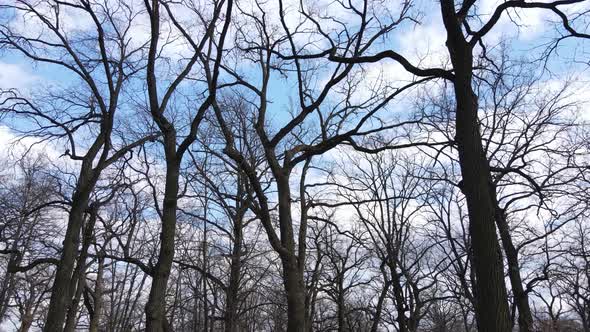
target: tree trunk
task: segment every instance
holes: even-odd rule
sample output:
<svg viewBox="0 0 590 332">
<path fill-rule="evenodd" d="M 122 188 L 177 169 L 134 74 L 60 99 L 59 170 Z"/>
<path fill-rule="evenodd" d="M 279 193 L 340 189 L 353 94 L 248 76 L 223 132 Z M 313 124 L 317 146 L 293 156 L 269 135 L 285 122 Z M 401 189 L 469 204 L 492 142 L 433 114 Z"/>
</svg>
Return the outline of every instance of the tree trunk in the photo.
<svg viewBox="0 0 590 332">
<path fill-rule="evenodd" d="M 205 275 L 203 275 L 201 280 L 202 282 L 202 288 L 203 310 L 203 332 L 209 332 L 209 319 L 208 296 L 207 279 Z M 207 227 L 207 223 L 205 220 L 203 227 L 202 253 L 203 265 L 204 270 L 207 274 L 208 270 L 208 256 Z M 208 204 L 206 199 L 204 206 L 204 219 L 207 220 L 207 210 Z M 207 193 L 205 191 L 205 197 L 207 197 Z"/>
<path fill-rule="evenodd" d="M 103 281 L 102 281 L 104 270 L 104 258 L 100 257 L 98 263 L 98 270 L 96 280 L 94 295 L 94 306 L 93 315 L 90 321 L 89 328 L 89 332 L 98 332 L 100 320 L 102 312 L 103 302 Z"/>
<path fill-rule="evenodd" d="M 373 321 L 370 332 L 377 332 L 379 327 L 379 323 L 381 320 L 381 316 L 383 308 L 384 303 L 391 284 L 391 282 L 390 281 L 386 279 L 386 276 L 384 272 L 383 274 L 384 278 L 384 282 L 383 287 L 379 296 L 377 304 L 373 318 Z"/>
<path fill-rule="evenodd" d="M 70 290 L 70 294 L 74 292 L 74 298 L 73 298 L 67 313 L 66 323 L 64 329 L 65 332 L 72 332 L 76 329 L 78 309 L 83 292 L 86 285 L 85 280 L 86 261 L 88 254 L 88 250 L 92 241 L 94 232 L 94 226 L 96 221 L 98 210 L 97 212 L 98 207 L 91 207 L 91 211 L 88 217 L 84 231 L 83 244 L 77 260 L 77 264 L 72 276 L 72 281 Z"/>
<path fill-rule="evenodd" d="M 80 232 L 84 218 L 84 214 L 88 205 L 90 190 L 86 189 L 82 190 L 78 189 L 72 198 L 72 204 L 68 220 L 68 224 L 63 244 L 63 248 L 52 289 L 51 297 L 46 321 L 43 331 L 48 332 L 62 331 L 67 311 L 70 305 L 71 297 L 71 288 L 72 276 L 80 239 Z M 83 176 L 81 176 L 80 183 L 84 183 Z M 93 187 L 86 184 L 86 188 Z"/>
<path fill-rule="evenodd" d="M 162 230 L 160 234 L 160 249 L 157 263 L 154 269 L 149 297 L 148 301 L 145 308 L 146 316 L 146 331 L 153 332 L 171 331 L 165 316 L 165 299 L 167 284 L 171 271 L 174 255 L 174 250 L 176 222 L 176 216 L 179 174 L 179 164 L 173 157 L 167 160 L 166 180 L 164 198 L 162 212 Z"/>
<path fill-rule="evenodd" d="M 277 181 L 277 186 L 279 217 L 281 240 L 282 246 L 286 249 L 286 253 L 281 253 L 281 259 L 283 270 L 283 278 L 287 299 L 287 332 L 307 332 L 306 323 L 306 310 L 305 306 L 306 292 L 304 280 L 303 276 L 304 258 L 296 254 L 297 250 L 295 244 L 291 211 L 291 200 L 288 170 L 282 170 L 274 174 Z"/>
<path fill-rule="evenodd" d="M 83 291 L 86 285 L 85 280 L 86 275 L 82 271 L 77 277 L 72 280 L 79 279 L 73 283 L 73 288 L 75 288 L 75 292 L 69 308 L 67 314 L 66 320 L 63 332 L 74 332 L 76 328 L 78 315 L 78 309 L 80 301 L 82 297 Z M 76 275 L 76 272 L 73 274 Z"/>
<path fill-rule="evenodd" d="M 496 195 L 495 188 L 492 193 L 494 202 L 496 209 L 496 222 L 506 257 L 508 268 L 508 273 L 514 297 L 515 304 L 518 310 L 518 323 L 520 332 L 529 332 L 533 331 L 533 323 L 532 312 L 529 303 L 527 294 L 524 290 L 518 260 L 518 252 L 513 243 L 510 233 L 505 213 L 499 206 Z"/>
<path fill-rule="evenodd" d="M 29 314 L 24 314 L 26 315 L 23 315 L 21 319 L 22 319 L 21 324 L 18 330 L 18 332 L 28 332 L 30 329 L 32 325 L 34 317 L 33 316 Z"/>
<path fill-rule="evenodd" d="M 230 275 L 228 287 L 226 294 L 226 305 L 224 318 L 225 324 L 225 332 L 237 332 L 238 330 L 237 314 L 239 283 L 240 279 L 241 263 L 242 239 L 242 216 L 239 214 L 234 222 L 234 243 L 230 267 Z"/>
<path fill-rule="evenodd" d="M 30 329 L 34 320 L 35 314 L 37 310 L 39 303 L 35 301 L 41 298 L 37 298 L 37 294 L 33 285 L 29 289 L 29 297 L 24 304 L 24 308 L 21 308 L 22 312 L 21 320 L 21 324 L 17 332 L 28 332 Z"/>
<path fill-rule="evenodd" d="M 343 283 L 342 276 L 338 276 L 338 283 L 337 288 L 338 286 L 337 307 L 338 332 L 347 332 L 348 330 L 346 325 L 345 314 L 345 303 L 343 287 Z"/>
<path fill-rule="evenodd" d="M 7 316 L 7 312 L 9 304 L 14 292 L 15 288 L 15 274 L 6 269 L 0 290 L 0 323 L 2 323 Z M 19 265 L 19 256 L 16 251 L 18 248 L 18 240 L 15 240 L 12 248 L 12 252 L 10 253 L 7 266 Z"/>
<path fill-rule="evenodd" d="M 459 153 L 460 166 L 463 178 L 461 188 L 467 201 L 470 223 L 469 228 L 471 240 L 476 278 L 476 307 L 478 323 L 478 330 L 482 332 L 509 332 L 511 328 L 510 317 L 500 248 L 496 234 L 495 219 L 495 210 L 490 192 L 491 178 L 488 162 L 483 149 L 477 113 L 478 109 L 478 100 L 472 88 L 473 62 L 472 48 L 465 39 L 460 25 L 461 19 L 456 15 L 454 1 L 450 0 L 442 0 L 441 7 L 444 25 L 447 31 L 447 46 L 455 73 L 454 84 L 454 90 L 456 101 L 456 141 Z"/>
<path fill-rule="evenodd" d="M 405 315 L 406 308 L 405 307 L 405 297 L 403 291 L 399 274 L 398 274 L 394 265 L 391 265 L 390 268 L 392 279 L 392 284 L 394 295 L 395 300 L 395 304 L 397 312 L 398 332 L 404 332 L 408 331 L 407 322 L 407 318 Z"/>
<path fill-rule="evenodd" d="M 287 315 L 288 319 L 287 326 L 287 332 L 306 332 L 305 301 L 305 287 L 303 279 L 303 275 L 299 269 L 295 259 L 288 259 L 286 260 L 282 260 L 284 273 L 283 274 L 284 282 L 287 298 Z"/>
<path fill-rule="evenodd" d="M 316 252 L 316 261 L 315 266 L 312 273 L 311 279 L 311 283 L 306 291 L 306 300 L 305 304 L 306 314 L 306 326 L 309 332 L 313 332 L 313 320 L 315 315 L 317 298 L 319 292 L 318 285 L 320 277 L 320 267 L 322 259 L 322 255 L 319 249 Z"/>
</svg>

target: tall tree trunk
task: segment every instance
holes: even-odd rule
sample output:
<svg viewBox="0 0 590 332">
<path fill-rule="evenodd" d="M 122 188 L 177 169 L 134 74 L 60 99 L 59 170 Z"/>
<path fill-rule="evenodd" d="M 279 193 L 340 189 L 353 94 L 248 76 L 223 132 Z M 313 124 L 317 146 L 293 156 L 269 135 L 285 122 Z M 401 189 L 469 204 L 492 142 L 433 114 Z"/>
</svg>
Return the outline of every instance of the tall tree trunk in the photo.
<svg viewBox="0 0 590 332">
<path fill-rule="evenodd" d="M 306 291 L 306 300 L 305 304 L 306 314 L 306 326 L 309 332 L 313 332 L 313 320 L 315 316 L 317 298 L 319 291 L 318 285 L 320 277 L 320 270 L 321 266 L 322 256 L 321 250 L 317 249 L 316 252 L 316 259 L 315 266 L 312 273 L 311 280 L 309 287 Z"/>
<path fill-rule="evenodd" d="M 154 270 L 150 292 L 148 301 L 145 308 L 146 316 L 146 331 L 153 332 L 171 331 L 165 316 L 165 299 L 167 284 L 171 271 L 174 255 L 174 251 L 176 223 L 177 198 L 178 192 L 179 170 L 180 164 L 172 157 L 167 157 L 166 180 L 162 212 L 162 230 L 160 234 L 160 248 L 157 262 Z M 169 144 L 175 144 L 175 138 L 173 143 L 169 142 Z"/>
<path fill-rule="evenodd" d="M 18 330 L 18 332 L 28 332 L 30 329 L 32 325 L 34 317 L 31 314 L 27 313 L 24 315 L 23 315 L 21 319 L 22 319 L 21 324 Z"/>
<path fill-rule="evenodd" d="M 287 325 L 287 332 L 306 332 L 305 301 L 305 287 L 302 274 L 295 259 L 282 259 L 284 284 L 287 297 L 287 316 L 288 320 Z"/>
<path fill-rule="evenodd" d="M 523 284 L 520 272 L 520 268 L 518 260 L 518 252 L 512 240 L 505 212 L 499 205 L 497 199 L 495 185 L 492 192 L 495 207 L 496 209 L 496 222 L 506 257 L 508 268 L 508 273 L 514 297 L 515 304 L 518 310 L 518 324 L 520 332 L 529 332 L 533 331 L 533 322 L 532 313 L 528 299 L 528 295 L 523 288 Z"/>
<path fill-rule="evenodd" d="M 77 322 L 78 307 L 86 284 L 85 282 L 86 262 L 90 245 L 93 238 L 94 231 L 94 227 L 96 220 L 98 211 L 98 207 L 94 206 L 89 209 L 91 210 L 85 225 L 82 247 L 77 260 L 77 264 L 72 276 L 72 281 L 70 291 L 74 296 L 68 310 L 64 332 L 72 332 L 75 330 Z"/>
<path fill-rule="evenodd" d="M 477 113 L 478 109 L 478 100 L 472 88 L 473 62 L 472 48 L 465 39 L 460 25 L 462 21 L 455 12 L 454 0 L 441 0 L 441 10 L 444 24 L 447 31 L 447 46 L 455 73 L 454 82 L 454 90 L 456 101 L 456 140 L 463 179 L 461 188 L 467 201 L 470 223 L 469 228 L 473 253 L 477 293 L 476 307 L 478 322 L 478 330 L 482 332 L 510 332 L 511 326 L 501 253 L 496 233 L 495 220 L 495 208 L 490 194 L 491 176 L 487 159 L 483 148 Z"/>
<path fill-rule="evenodd" d="M 86 287 L 85 278 L 85 273 L 81 272 L 75 279 L 74 277 L 73 280 L 77 279 L 77 281 L 73 283 L 73 288 L 75 289 L 73 298 L 67 313 L 65 325 L 63 331 L 66 332 L 73 332 L 75 331 L 78 319 L 78 310 L 79 304 L 83 294 L 84 288 Z"/>
<path fill-rule="evenodd" d="M 11 298 L 14 291 L 14 274 L 7 269 L 4 276 L 0 290 L 0 323 L 4 321 Z M 16 265 L 17 260 L 17 256 L 16 252 L 12 252 L 9 257 L 7 266 Z"/>
<path fill-rule="evenodd" d="M 305 284 L 303 276 L 304 260 L 305 259 L 300 251 L 298 257 L 294 238 L 293 223 L 291 212 L 291 200 L 289 178 L 289 170 L 282 170 L 275 173 L 277 184 L 278 203 L 281 240 L 282 246 L 286 249 L 286 253 L 281 254 L 281 259 L 283 270 L 283 278 L 287 299 L 287 332 L 307 332 L 306 323 L 306 310 L 305 306 L 306 294 Z"/>
<path fill-rule="evenodd" d="M 346 325 L 345 314 L 345 302 L 343 286 L 343 277 L 341 274 L 338 278 L 337 284 L 338 282 L 337 288 L 338 286 L 337 307 L 338 332 L 347 332 L 348 330 Z"/>
<path fill-rule="evenodd" d="M 93 315 L 90 321 L 89 328 L 89 332 L 98 332 L 103 305 L 103 284 L 104 262 L 104 258 L 99 257 L 98 264 L 98 268 L 95 287 L 94 294 L 94 304 Z"/>
<path fill-rule="evenodd" d="M 240 278 L 241 266 L 242 238 L 242 212 L 236 216 L 236 220 L 234 220 L 234 227 L 233 231 L 234 239 L 234 245 L 232 251 L 232 256 L 230 266 L 230 276 L 228 286 L 226 293 L 226 303 L 224 319 L 225 332 L 237 332 L 239 325 L 237 321 L 238 295 Z"/>
<path fill-rule="evenodd" d="M 407 318 L 405 315 L 406 308 L 405 307 L 405 299 L 401 283 L 400 276 L 396 270 L 395 265 L 391 265 L 390 268 L 392 279 L 392 286 L 394 294 L 395 302 L 397 313 L 398 331 L 403 332 L 408 331 L 407 322 Z"/>
<path fill-rule="evenodd" d="M 207 197 L 207 192 L 205 192 L 204 215 L 203 235 L 202 246 L 202 251 L 203 267 L 205 272 L 208 273 L 208 247 L 207 238 L 208 234 L 207 223 L 206 221 L 208 216 L 207 213 L 208 202 Z M 202 288 L 203 310 L 203 317 L 204 321 L 203 332 L 209 332 L 209 317 L 208 298 L 207 279 L 205 275 L 203 275 L 202 280 Z"/>
<path fill-rule="evenodd" d="M 74 194 L 72 198 L 72 204 L 68 219 L 68 224 L 63 244 L 63 248 L 57 268 L 55 279 L 53 285 L 47 317 L 43 331 L 50 332 L 62 331 L 66 315 L 72 298 L 71 289 L 72 276 L 80 239 L 80 233 L 84 218 L 84 214 L 87 208 L 90 194 L 90 188 L 94 186 L 87 184 L 88 173 L 86 176 L 81 175 L 78 187 L 83 187 L 86 189 L 78 189 Z"/>
<path fill-rule="evenodd" d="M 2 323 L 7 316 L 7 310 L 11 299 L 15 289 L 15 274 L 7 268 L 2 280 L 2 284 L 0 290 L 0 323 Z M 9 257 L 7 266 L 15 266 L 19 264 L 19 254 L 17 250 L 25 250 L 22 248 L 18 248 L 19 241 L 15 240 L 12 246 L 11 251 Z M 17 232 L 18 235 L 14 237 L 18 240 L 20 236 L 20 232 Z"/>
<path fill-rule="evenodd" d="M 381 316 L 385 300 L 391 284 L 391 281 L 387 280 L 385 272 L 381 273 L 383 274 L 384 280 L 383 287 L 379 296 L 377 304 L 373 318 L 373 322 L 370 331 L 373 332 L 377 332 L 379 327 L 379 324 L 381 320 Z"/>
</svg>

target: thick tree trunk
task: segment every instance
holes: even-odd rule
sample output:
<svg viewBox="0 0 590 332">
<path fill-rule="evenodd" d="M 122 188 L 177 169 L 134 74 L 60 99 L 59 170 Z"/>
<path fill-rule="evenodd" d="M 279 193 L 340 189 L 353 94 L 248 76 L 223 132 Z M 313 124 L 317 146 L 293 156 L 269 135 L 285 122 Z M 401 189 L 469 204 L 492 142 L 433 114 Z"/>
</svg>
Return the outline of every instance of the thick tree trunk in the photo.
<svg viewBox="0 0 590 332">
<path fill-rule="evenodd" d="M 496 234 L 495 225 L 494 210 L 489 192 L 490 174 L 486 159 L 483 151 L 477 118 L 477 100 L 470 86 L 471 74 L 468 79 L 461 83 L 458 78 L 455 84 L 455 92 L 457 99 L 457 134 L 456 138 L 458 146 L 463 180 L 462 189 L 467 201 L 470 221 L 469 229 L 470 233 L 476 279 L 476 309 L 478 313 L 478 323 L 479 331 L 510 331 L 510 321 L 500 248 Z"/>
<path fill-rule="evenodd" d="M 494 218 L 494 211 L 488 189 L 490 184 L 489 170 L 486 159 L 483 153 L 476 116 L 477 112 L 475 97 L 470 88 L 468 94 L 472 94 L 472 97 L 467 97 L 460 88 L 455 88 L 457 97 L 465 100 L 458 101 L 457 112 L 457 137 L 463 181 L 462 188 L 467 201 L 470 221 L 469 227 L 476 275 L 476 309 L 478 313 L 478 323 L 479 331 L 510 331 L 510 318 L 507 301 L 507 294 L 504 279 L 503 266 L 500 249 L 496 234 Z"/>
<path fill-rule="evenodd" d="M 470 222 L 469 226 L 476 278 L 476 307 L 478 322 L 478 330 L 482 332 L 510 332 L 511 326 L 501 253 L 496 233 L 495 220 L 495 208 L 490 194 L 491 174 L 482 143 L 477 113 L 478 109 L 478 100 L 472 88 L 473 62 L 472 48 L 465 39 L 460 24 L 460 18 L 456 15 L 454 2 L 450 0 L 442 0 L 441 5 L 442 14 L 447 34 L 447 46 L 455 73 L 454 82 L 454 90 L 456 101 L 456 141 L 459 153 L 459 158 L 463 180 L 461 188 L 467 201 Z"/>
<path fill-rule="evenodd" d="M 284 282 L 287 298 L 287 314 L 288 318 L 287 327 L 287 332 L 306 332 L 305 297 L 305 287 L 302 273 L 298 267 L 298 264 L 293 260 L 289 259 L 287 260 L 283 260 L 283 271 Z"/>
<path fill-rule="evenodd" d="M 152 278 L 152 282 L 148 301 L 145 308 L 146 316 L 146 331 L 153 332 L 171 331 L 165 316 L 165 297 L 167 288 L 167 284 L 171 271 L 174 255 L 177 201 L 179 174 L 179 164 L 175 159 L 171 158 L 167 160 L 166 180 L 163 207 L 162 210 L 162 230 L 160 234 L 160 247 L 158 259 Z"/>
<path fill-rule="evenodd" d="M 18 332 L 28 332 L 30 329 L 32 325 L 34 318 L 33 316 L 29 314 L 24 314 L 26 315 L 23 315 L 20 327 L 19 326 Z"/>
<path fill-rule="evenodd" d="M 345 317 L 346 313 L 345 304 L 345 298 L 343 274 L 339 274 L 336 278 L 337 296 L 336 303 L 337 301 L 337 312 L 338 332 L 347 332 L 348 330 L 346 325 L 346 321 Z"/>
<path fill-rule="evenodd" d="M 286 249 L 286 253 L 281 254 L 281 259 L 283 270 L 283 280 L 287 298 L 287 332 L 307 332 L 306 307 L 305 308 L 306 296 L 306 290 L 303 275 L 303 270 L 304 266 L 303 262 L 305 258 L 300 252 L 298 257 L 294 238 L 293 223 L 291 212 L 291 200 L 289 178 L 288 171 L 283 170 L 275 173 L 277 187 L 281 241 L 282 246 Z"/>
<path fill-rule="evenodd" d="M 76 191 L 72 198 L 72 204 L 68 220 L 68 224 L 63 244 L 63 248 L 52 289 L 51 297 L 46 322 L 43 331 L 48 332 L 62 331 L 64 325 L 66 314 L 68 310 L 72 296 L 71 291 L 72 274 L 80 240 L 80 232 L 84 218 L 84 214 L 88 205 L 90 193 L 89 189 L 85 189 Z M 80 183 L 84 183 L 83 176 L 81 176 Z M 86 185 L 85 188 L 89 188 L 93 186 Z"/>
<path fill-rule="evenodd" d="M 91 211 L 88 217 L 84 231 L 83 244 L 77 260 L 77 264 L 72 276 L 72 281 L 70 291 L 70 293 L 74 295 L 67 314 L 66 323 L 64 329 L 65 332 L 73 332 L 76 328 L 79 304 L 86 284 L 85 282 L 86 262 L 90 245 L 93 238 L 95 224 L 98 212 L 97 207 L 91 207 Z"/>
<path fill-rule="evenodd" d="M 590 322 L 589 324 L 588 318 L 583 317 L 582 319 L 583 331 L 586 332 L 590 332 Z"/>
</svg>

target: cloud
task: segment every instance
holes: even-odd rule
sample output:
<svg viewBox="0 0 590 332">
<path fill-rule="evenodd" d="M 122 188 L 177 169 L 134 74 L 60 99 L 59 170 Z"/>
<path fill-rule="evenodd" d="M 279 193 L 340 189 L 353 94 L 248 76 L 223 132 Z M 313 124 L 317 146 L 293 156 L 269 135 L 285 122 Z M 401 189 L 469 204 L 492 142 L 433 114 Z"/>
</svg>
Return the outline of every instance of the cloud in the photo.
<svg viewBox="0 0 590 332">
<path fill-rule="evenodd" d="M 440 15 L 437 11 L 433 11 L 435 14 L 428 16 L 424 19 L 424 24 L 415 25 L 401 33 L 396 34 L 396 41 L 399 46 L 400 53 L 406 57 L 412 63 L 423 68 L 432 67 L 439 67 L 443 64 L 448 63 L 448 53 L 445 44 L 447 38 L 445 29 Z"/>
<path fill-rule="evenodd" d="M 27 68 L 26 68 L 21 64 L 8 63 L 0 61 L 0 89 L 11 89 L 26 90 L 39 81 L 40 77 L 34 74 Z"/>
<path fill-rule="evenodd" d="M 19 159 L 26 153 L 34 155 L 43 155 L 53 162 L 65 167 L 67 163 L 71 162 L 67 159 L 61 158 L 63 153 L 58 151 L 58 148 L 52 143 L 39 138 L 22 136 L 18 134 L 6 126 L 0 124 L 0 160 L 9 160 L 14 161 Z"/>
<path fill-rule="evenodd" d="M 54 42 L 58 40 L 57 36 L 49 29 L 39 16 L 42 16 L 50 22 L 54 26 L 59 26 L 60 32 L 66 34 L 74 32 L 89 31 L 93 30 L 93 23 L 92 18 L 88 15 L 81 15 L 81 10 L 73 5 L 76 3 L 69 1 L 65 1 L 70 5 L 55 6 L 51 1 L 35 1 L 25 0 L 12 6 L 20 10 L 14 10 L 12 19 L 8 22 L 10 30 L 16 33 L 28 36 L 33 38 L 43 36 L 46 38 L 51 37 Z"/>
</svg>

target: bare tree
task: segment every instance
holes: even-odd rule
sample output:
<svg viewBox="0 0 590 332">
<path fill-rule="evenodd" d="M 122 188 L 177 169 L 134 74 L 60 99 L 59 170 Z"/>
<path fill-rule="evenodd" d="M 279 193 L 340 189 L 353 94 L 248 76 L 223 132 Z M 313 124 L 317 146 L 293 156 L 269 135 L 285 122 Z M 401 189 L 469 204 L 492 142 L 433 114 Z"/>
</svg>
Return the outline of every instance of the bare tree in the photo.
<svg viewBox="0 0 590 332">
<path fill-rule="evenodd" d="M 491 178 L 491 171 L 482 142 L 482 137 L 478 117 L 478 96 L 472 87 L 475 61 L 474 50 L 481 44 L 485 58 L 485 48 L 483 38 L 494 28 L 501 16 L 511 9 L 518 8 L 538 8 L 550 10 L 558 15 L 567 31 L 569 26 L 567 16 L 557 6 L 562 5 L 571 5 L 580 1 L 557 1 L 548 3 L 515 1 L 500 4 L 492 11 L 492 15 L 481 23 L 474 23 L 480 17 L 475 5 L 476 1 L 466 0 L 459 4 L 452 0 L 440 2 L 441 15 L 447 36 L 446 44 L 453 72 L 436 68 L 432 69 L 423 69 L 415 66 L 397 52 L 389 50 L 366 56 L 341 56 L 330 52 L 329 59 L 341 63 L 360 63 L 373 62 L 389 58 L 402 64 L 406 70 L 417 76 L 436 76 L 452 81 L 456 108 L 455 121 L 455 142 L 457 146 L 462 177 L 461 189 L 466 198 L 471 222 L 469 228 L 472 239 L 474 263 L 477 279 L 476 307 L 479 329 L 483 331 L 509 331 L 511 326 L 506 289 L 503 276 L 502 256 L 495 229 L 495 212 L 493 192 L 490 188 Z"/>
<path fill-rule="evenodd" d="M 588 331 L 588 235 L 590 140 L 578 86 L 585 83 L 552 68 L 582 59 L 587 32 L 587 4 L 579 0 L 480 2 L 474 0 L 408 1 L 265 1 L 235 2 L 231 0 L 19 0 L 0 4 L 0 50 L 12 61 L 32 63 L 42 77 L 38 84 L 21 90 L 0 88 L 0 136 L 17 136 L 11 153 L 20 163 L 0 169 L 0 323 L 21 331 L 223 331 L 405 331 Z M 520 14 L 537 10 L 548 28 L 527 54 L 511 49 L 511 39 L 491 36 L 506 26 L 521 26 Z M 444 35 L 439 55 L 409 58 L 405 34 L 427 20 L 432 18 Z M 12 86 L 3 75 L 0 87 Z"/>
<path fill-rule="evenodd" d="M 135 73 L 142 68 L 136 56 L 142 48 L 129 46 L 129 32 L 134 16 L 131 8 L 120 3 L 111 8 L 87 2 L 42 1 L 38 3 L 27 1 L 17 1 L 11 4 L 2 5 L 2 10 L 11 10 L 20 22 L 26 19 L 29 24 L 33 22 L 41 29 L 42 33 L 16 27 L 12 24 L 2 24 L 0 32 L 0 45 L 15 52 L 36 63 L 54 65 L 57 70 L 74 77 L 76 84 L 64 89 L 56 89 L 27 98 L 17 95 L 16 91 L 2 91 L 2 110 L 29 120 L 37 127 L 27 133 L 40 138 L 64 141 L 67 147 L 64 154 L 79 165 L 79 172 L 70 198 L 68 224 L 54 282 L 45 331 L 61 330 L 72 294 L 70 286 L 85 213 L 88 207 L 91 194 L 103 171 L 129 151 L 154 136 L 130 142 L 128 138 L 115 139 L 114 133 L 121 122 L 115 118 L 121 102 L 121 91 Z M 92 28 L 80 31 L 61 24 L 66 14 L 80 15 L 87 20 Z M 83 137 L 90 134 L 89 145 L 83 144 Z M 99 46 L 89 45 L 89 40 Z"/>
<path fill-rule="evenodd" d="M 147 106 L 153 120 L 162 134 L 162 143 L 164 150 L 166 169 L 166 178 L 164 186 L 163 203 L 157 209 L 162 222 L 158 259 L 153 271 L 150 295 L 146 308 L 147 324 L 145 328 L 149 331 L 166 331 L 172 329 L 165 320 L 165 294 L 174 256 L 174 242 L 177 219 L 177 203 L 179 192 L 179 172 L 183 157 L 188 148 L 196 139 L 198 130 L 205 113 L 215 98 L 223 51 L 232 13 L 233 1 L 215 1 L 211 3 L 212 10 L 209 17 L 202 16 L 199 8 L 183 6 L 176 8 L 175 4 L 157 0 L 144 3 L 150 19 L 150 37 L 146 68 L 146 85 L 148 96 Z M 181 65 L 180 71 L 169 79 L 171 83 L 164 90 L 163 96 L 159 97 L 160 86 L 156 66 L 159 56 L 166 43 L 159 47 L 161 28 L 165 21 L 165 14 L 168 18 L 169 23 L 177 35 L 187 43 L 191 54 L 188 60 Z M 197 112 L 188 116 L 188 130 L 178 143 L 178 136 L 182 135 L 181 128 L 173 122 L 166 112 L 172 105 L 175 97 L 182 94 L 178 91 L 185 80 L 193 74 L 197 68 L 193 68 L 197 62 L 201 63 L 199 76 L 205 76 L 209 80 L 203 91 L 206 97 L 202 99 L 188 98 L 188 102 L 195 105 Z M 175 12 L 180 9 L 193 12 L 202 29 L 200 39 L 194 38 L 192 33 L 175 16 Z M 223 27 L 220 32 L 215 31 L 219 23 Z"/>
<path fill-rule="evenodd" d="M 18 316 L 22 323 L 18 330 L 27 331 L 38 317 L 41 303 L 47 292 L 47 282 L 54 272 L 50 267 L 45 273 L 39 265 L 43 260 L 37 251 L 43 247 L 43 241 L 49 240 L 51 235 L 48 231 L 52 225 L 49 216 L 53 215 L 50 203 L 55 200 L 59 199 L 58 184 L 51 173 L 46 160 L 43 156 L 30 157 L 18 160 L 14 168 L 9 166 L 17 179 L 5 180 L 1 189 L 0 207 L 3 212 L 3 219 L 0 237 L 4 246 L 1 253 L 7 255 L 0 288 L 0 321 L 4 321 L 12 316 L 10 308 L 14 306 L 18 308 Z"/>
</svg>

